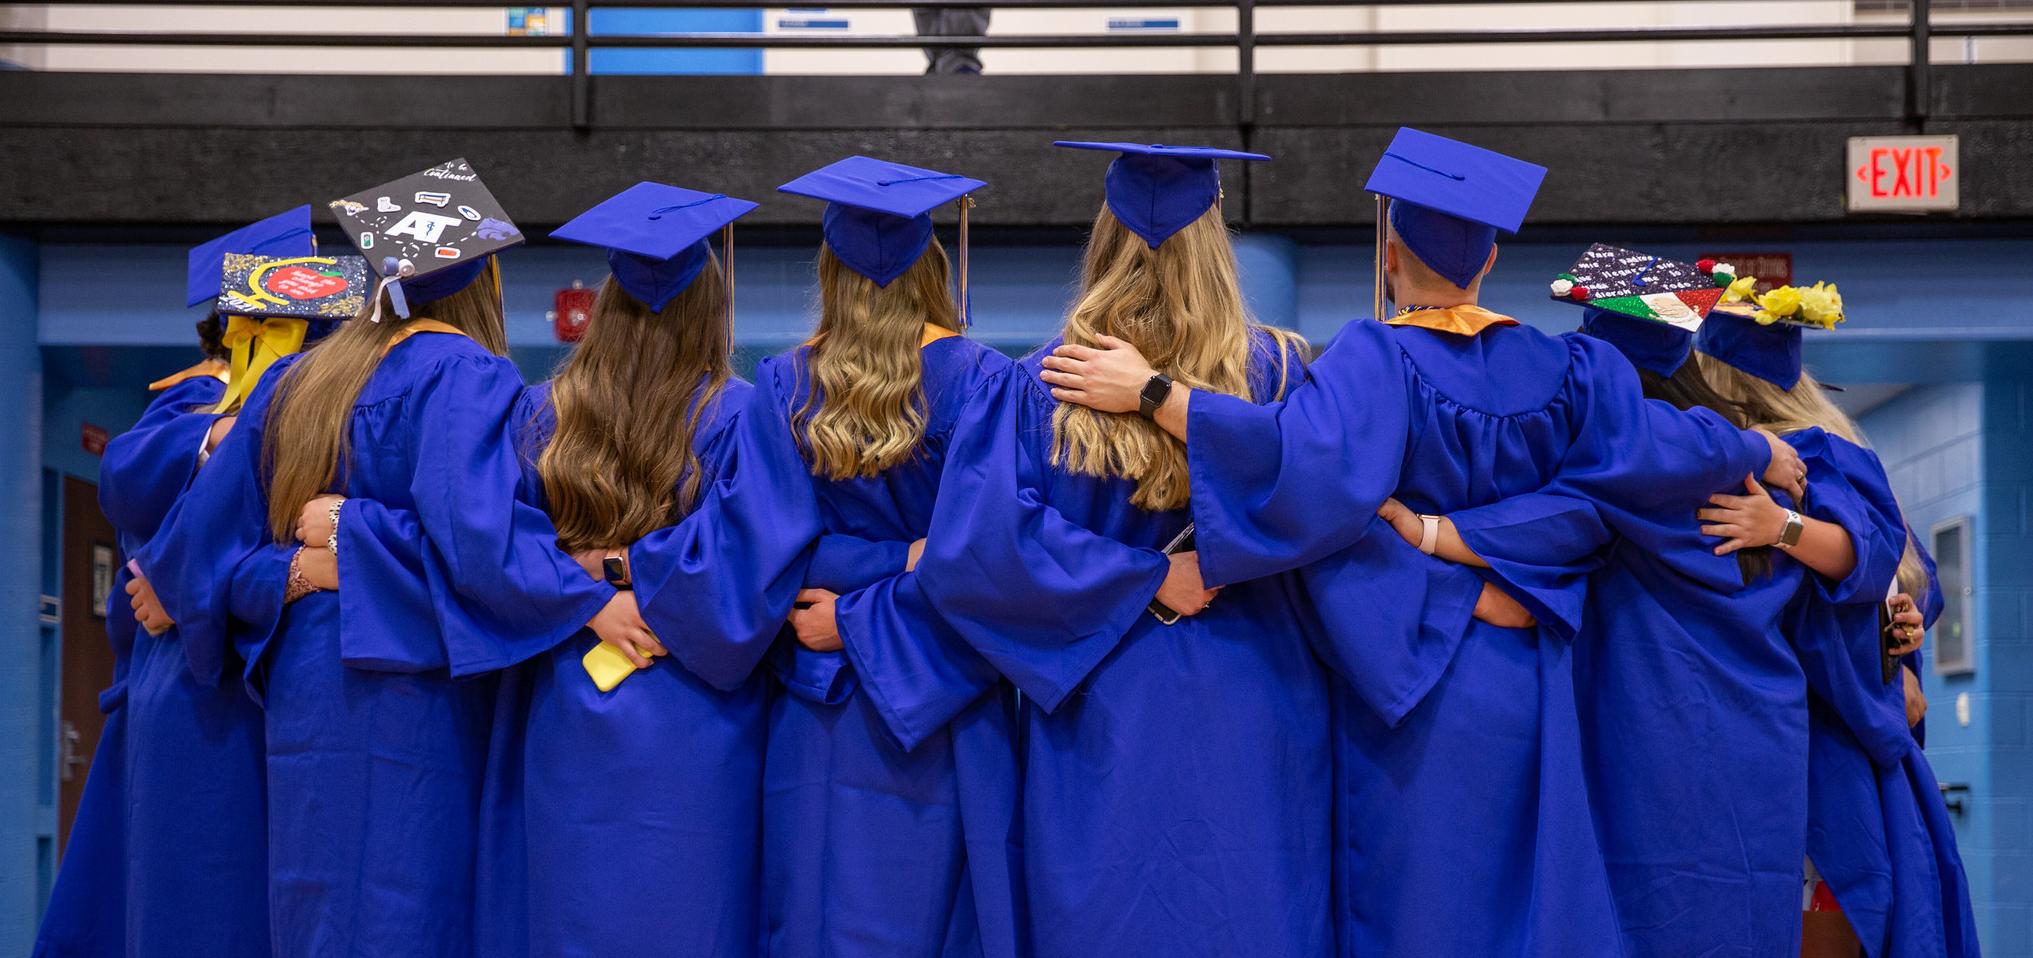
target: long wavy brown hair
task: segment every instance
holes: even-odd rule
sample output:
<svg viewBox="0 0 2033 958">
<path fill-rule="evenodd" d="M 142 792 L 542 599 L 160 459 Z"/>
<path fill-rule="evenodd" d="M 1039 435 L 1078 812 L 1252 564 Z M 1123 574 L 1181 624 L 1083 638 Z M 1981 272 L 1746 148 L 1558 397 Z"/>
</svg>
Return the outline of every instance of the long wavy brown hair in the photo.
<svg viewBox="0 0 2033 958">
<path fill-rule="evenodd" d="M 915 455 L 924 436 L 926 414 L 922 384 L 922 338 L 926 323 L 958 332 L 960 320 L 950 287 L 950 265 L 944 248 L 935 237 L 917 262 L 885 288 L 846 266 L 825 246 L 819 253 L 820 321 L 809 348 L 807 365 L 812 384 L 807 400 L 793 417 L 800 444 L 813 473 L 833 480 L 875 476 Z"/>
<path fill-rule="evenodd" d="M 381 323 L 367 321 L 364 311 L 304 353 L 279 382 L 265 431 L 264 468 L 269 476 L 269 517 L 272 533 L 278 542 L 294 542 L 294 525 L 305 502 L 335 488 L 347 460 L 352 411 L 360 393 L 386 353 L 389 343 L 415 322 L 428 318 L 451 325 L 497 356 L 508 352 L 499 291 L 498 264 L 491 260 L 484 274 L 464 289 L 435 301 L 412 303 L 412 319 L 402 321 L 384 313 Z"/>
<path fill-rule="evenodd" d="M 550 401 L 556 413 L 557 429 L 536 463 L 559 542 L 568 551 L 623 546 L 682 517 L 694 505 L 703 481 L 692 441 L 732 376 L 732 345 L 721 266 L 713 258 L 696 279 L 658 312 L 623 290 L 610 275 L 600 288 L 585 335 L 551 380 Z"/>
<path fill-rule="evenodd" d="M 1217 205 L 1154 249 L 1125 227 L 1105 205 L 1096 218 L 1085 253 L 1081 292 L 1064 325 L 1063 340 L 1070 344 L 1094 345 L 1103 334 L 1131 342 L 1154 367 L 1193 389 L 1248 397 L 1254 328 L 1270 333 L 1279 353 L 1280 379 L 1276 395 L 1283 396 L 1292 352 L 1305 350 L 1305 341 L 1295 333 L 1253 323 L 1241 294 L 1232 243 Z M 1184 448 L 1151 422 L 1133 414 L 1103 413 L 1072 404 L 1060 404 L 1054 414 L 1053 463 L 1071 473 L 1100 477 L 1123 476 L 1136 482 L 1131 504 L 1154 512 L 1186 506 L 1190 487 Z"/>
<path fill-rule="evenodd" d="M 1710 355 L 1695 353 L 1701 371 L 1718 393 L 1742 408 L 1751 426 L 1763 426 L 1782 435 L 1816 426 L 1862 447 L 1869 444 L 1858 424 L 1834 402 L 1812 373 L 1804 370 L 1791 390 L 1744 372 Z M 1902 590 L 1917 595 L 1908 585 L 1916 582 L 1924 592 L 1927 575 L 1910 530 L 1898 572 Z"/>
</svg>

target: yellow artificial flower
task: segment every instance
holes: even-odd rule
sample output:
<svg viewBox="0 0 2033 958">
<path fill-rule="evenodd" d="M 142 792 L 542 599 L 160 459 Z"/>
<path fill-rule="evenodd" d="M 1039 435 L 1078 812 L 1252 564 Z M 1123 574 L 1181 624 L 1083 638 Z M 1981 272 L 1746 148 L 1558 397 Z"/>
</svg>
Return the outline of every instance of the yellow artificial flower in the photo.
<svg viewBox="0 0 2033 958">
<path fill-rule="evenodd" d="M 1834 285 L 1819 281 L 1814 287 L 1799 291 L 1801 313 L 1806 321 L 1831 329 L 1844 319 L 1842 301 L 1838 290 Z"/>
<path fill-rule="evenodd" d="M 1793 286 L 1781 286 L 1757 297 L 1758 304 L 1764 312 L 1758 319 L 1760 323 L 1768 325 L 1782 318 L 1790 317 L 1801 309 L 1801 292 Z"/>
<path fill-rule="evenodd" d="M 1736 303 L 1745 301 L 1751 298 L 1757 281 L 1756 277 L 1746 275 L 1738 278 L 1728 285 L 1721 301 L 1725 303 Z"/>
</svg>

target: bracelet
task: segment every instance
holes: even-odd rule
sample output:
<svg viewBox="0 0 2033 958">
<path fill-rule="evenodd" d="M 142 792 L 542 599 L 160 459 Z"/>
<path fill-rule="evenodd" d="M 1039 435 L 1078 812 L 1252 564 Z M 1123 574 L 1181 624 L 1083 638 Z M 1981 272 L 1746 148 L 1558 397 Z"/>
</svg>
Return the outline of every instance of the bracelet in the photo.
<svg viewBox="0 0 2033 958">
<path fill-rule="evenodd" d="M 300 562 L 303 547 L 299 547 L 292 555 L 287 574 L 284 599 L 286 604 L 291 603 L 309 594 L 324 590 L 310 583 L 301 569 Z"/>
<path fill-rule="evenodd" d="M 342 509 L 346 502 L 345 498 L 337 498 L 330 507 L 329 516 L 332 527 L 332 531 L 328 538 L 327 547 L 336 558 L 339 547 L 339 524 Z"/>
<path fill-rule="evenodd" d="M 1421 514 L 1419 518 L 1422 525 L 1421 539 L 1417 547 L 1419 551 L 1429 556 L 1435 554 L 1437 547 L 1440 516 Z"/>
</svg>

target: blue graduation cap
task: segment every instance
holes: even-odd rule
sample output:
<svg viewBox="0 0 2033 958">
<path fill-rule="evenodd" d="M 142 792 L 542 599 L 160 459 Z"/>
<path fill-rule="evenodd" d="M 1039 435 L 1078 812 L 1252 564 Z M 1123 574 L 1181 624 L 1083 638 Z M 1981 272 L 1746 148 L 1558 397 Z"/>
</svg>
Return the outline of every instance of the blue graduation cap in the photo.
<svg viewBox="0 0 2033 958">
<path fill-rule="evenodd" d="M 691 284 L 709 262 L 709 237 L 759 206 L 755 202 L 645 181 L 629 188 L 591 208 L 550 234 L 552 238 L 606 248 L 611 272 L 621 288 L 657 312 Z"/>
<path fill-rule="evenodd" d="M 987 185 L 985 181 L 858 155 L 842 159 L 780 186 L 779 191 L 828 201 L 822 228 L 827 246 L 846 265 L 884 288 L 914 265 L 930 243 L 934 228 L 928 212 L 943 203 L 956 201 Z M 963 302 L 966 279 L 966 203 L 961 204 L 961 266 Z"/>
<path fill-rule="evenodd" d="M 1171 236 L 1206 213 L 1221 195 L 1216 159 L 1270 161 L 1269 155 L 1208 147 L 1193 147 L 1111 142 L 1055 141 L 1057 147 L 1117 152 L 1121 154 L 1108 168 L 1105 182 L 1106 202 L 1117 219 L 1155 250 Z"/>
<path fill-rule="evenodd" d="M 1802 326 L 1783 322 L 1760 323 L 1751 311 L 1722 306 L 1712 311 L 1700 332 L 1698 346 L 1702 352 L 1741 371 L 1790 391 L 1802 376 Z"/>
<path fill-rule="evenodd" d="M 250 254 L 281 257 L 315 255 L 315 244 L 311 224 L 310 205 L 304 205 L 232 231 L 191 249 L 187 259 L 187 307 L 199 305 L 220 295 L 223 264 L 228 254 Z"/>
<path fill-rule="evenodd" d="M 1643 319 L 1594 307 L 1586 307 L 1584 311 L 1580 332 L 1611 344 L 1637 367 L 1664 377 L 1672 377 L 1690 358 L 1695 337 L 1685 328 L 1662 322 Z"/>
<path fill-rule="evenodd" d="M 1496 231 L 1514 233 L 1519 229 L 1547 172 L 1547 168 L 1455 140 L 1409 128 L 1400 128 L 1364 187 L 1370 192 L 1393 199 L 1387 216 L 1403 241 L 1420 260 L 1457 286 L 1466 287 L 1482 269 L 1495 243 Z"/>
</svg>

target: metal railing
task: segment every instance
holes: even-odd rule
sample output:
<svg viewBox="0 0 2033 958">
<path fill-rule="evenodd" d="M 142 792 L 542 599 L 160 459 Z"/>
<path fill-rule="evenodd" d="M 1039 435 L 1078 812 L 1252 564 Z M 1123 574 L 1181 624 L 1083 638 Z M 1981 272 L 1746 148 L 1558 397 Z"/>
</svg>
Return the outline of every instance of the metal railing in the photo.
<svg viewBox="0 0 2033 958">
<path fill-rule="evenodd" d="M 285 47 L 562 49 L 570 51 L 564 79 L 571 87 L 571 123 L 580 129 L 590 126 L 590 62 L 593 49 L 920 49 L 931 48 L 1050 49 L 1125 48 L 1228 48 L 1237 51 L 1236 83 L 1243 130 L 1254 124 L 1257 50 L 1268 48 L 1493 44 L 1908 39 L 1907 120 L 1917 127 L 1926 123 L 1931 97 L 1930 40 L 1935 37 L 2033 36 L 2033 22 L 1932 22 L 1930 0 L 1913 0 L 1907 23 L 1575 29 L 1319 32 L 1261 32 L 1256 29 L 1256 11 L 1276 7 L 1442 7 L 1491 2 L 1487 0 L 1371 0 L 1367 3 L 1312 0 L 1027 0 L 990 4 L 967 0 L 826 0 L 826 9 L 989 8 L 1004 9 L 1127 8 L 1232 8 L 1237 14 L 1233 33 L 992 35 L 974 36 L 868 35 L 818 36 L 757 33 L 683 32 L 642 35 L 593 34 L 588 24 L 595 8 L 758 9 L 751 0 L 572 0 L 570 21 L 568 32 L 560 35 L 111 32 L 0 30 L 0 45 L 116 44 Z M 406 8 L 507 8 L 499 0 L 413 0 Z M 210 7 L 275 6 L 274 0 L 178 0 L 180 5 Z M 321 0 L 321 8 L 388 7 L 393 0 Z M 44 0 L 41 7 L 107 6 L 115 0 Z M 1563 0 L 1567 3 L 1618 3 L 1626 0 Z M 1523 6 L 1555 0 L 1511 0 Z"/>
</svg>

